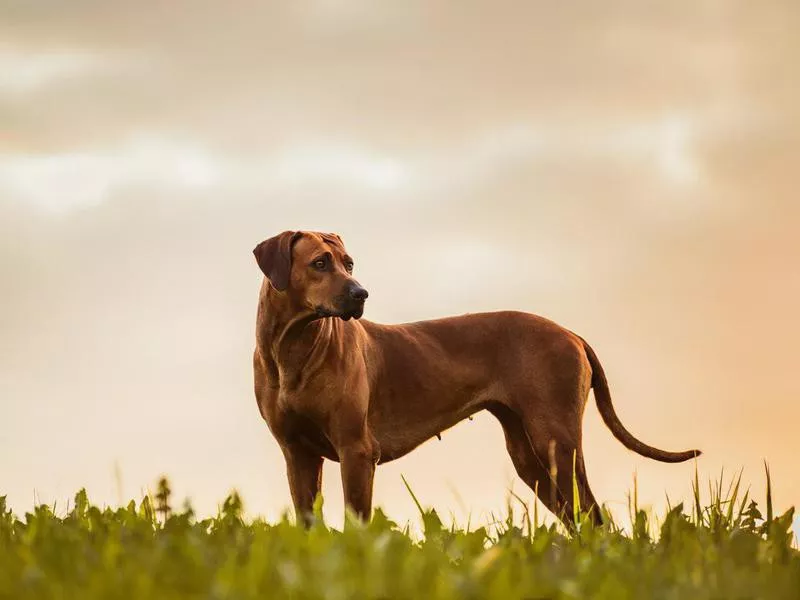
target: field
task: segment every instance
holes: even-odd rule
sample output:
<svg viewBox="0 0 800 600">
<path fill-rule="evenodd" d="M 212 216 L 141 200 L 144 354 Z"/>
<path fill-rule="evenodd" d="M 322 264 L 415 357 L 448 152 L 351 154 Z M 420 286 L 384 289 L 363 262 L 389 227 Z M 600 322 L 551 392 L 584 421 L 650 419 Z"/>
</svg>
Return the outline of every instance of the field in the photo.
<svg viewBox="0 0 800 600">
<path fill-rule="evenodd" d="M 568 537 L 560 527 L 542 524 L 536 508 L 509 508 L 504 520 L 477 529 L 445 527 L 435 511 L 420 508 L 424 536 L 412 536 L 377 510 L 369 526 L 349 521 L 341 532 L 317 524 L 307 533 L 287 517 L 276 523 L 243 520 L 241 500 L 235 494 L 228 497 L 215 518 L 198 520 L 188 505 L 177 511 L 170 506 L 169 482 L 162 481 L 156 494 L 122 508 L 93 507 L 84 491 L 78 492 L 69 511 L 57 516 L 49 506 L 39 506 L 20 519 L 7 510 L 5 499 L 0 499 L 0 599 L 196 598 L 215 599 L 280 598 L 347 600 L 364 598 L 503 599 L 607 598 L 612 599 L 689 599 L 800 598 L 800 555 L 793 543 L 791 528 L 793 510 L 773 515 L 769 478 L 763 511 L 737 481 L 711 486 L 704 506 L 696 483 L 693 506 L 676 505 L 659 519 L 637 506 L 635 490 L 630 501 L 631 525 L 625 532 L 612 523 L 594 529 L 588 522 L 578 523 L 578 533 Z"/>
</svg>

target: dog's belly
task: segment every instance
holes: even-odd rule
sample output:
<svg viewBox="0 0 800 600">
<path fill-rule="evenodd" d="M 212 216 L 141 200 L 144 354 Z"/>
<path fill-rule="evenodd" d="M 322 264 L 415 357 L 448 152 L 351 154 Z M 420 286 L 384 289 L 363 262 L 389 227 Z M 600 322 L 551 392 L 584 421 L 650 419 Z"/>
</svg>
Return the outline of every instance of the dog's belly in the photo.
<svg viewBox="0 0 800 600">
<path fill-rule="evenodd" d="M 473 399 L 466 399 L 457 409 L 444 413 L 427 415 L 428 418 L 415 418 L 423 415 L 409 413 L 406 418 L 395 419 L 391 422 L 384 422 L 378 419 L 370 420 L 370 429 L 380 447 L 380 459 L 378 464 L 386 463 L 406 455 L 422 444 L 488 406 L 490 401 L 480 396 Z"/>
</svg>

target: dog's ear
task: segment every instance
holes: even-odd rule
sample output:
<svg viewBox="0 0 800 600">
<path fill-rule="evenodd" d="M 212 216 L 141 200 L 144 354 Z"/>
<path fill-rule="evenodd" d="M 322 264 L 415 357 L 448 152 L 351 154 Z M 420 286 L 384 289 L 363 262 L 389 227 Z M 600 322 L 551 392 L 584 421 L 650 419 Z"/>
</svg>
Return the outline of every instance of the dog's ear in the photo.
<svg viewBox="0 0 800 600">
<path fill-rule="evenodd" d="M 289 284 L 292 260 L 291 254 L 293 245 L 302 234 L 294 231 L 286 231 L 262 242 L 255 247 L 253 253 L 260 268 L 275 289 L 279 291 L 285 291 Z"/>
</svg>

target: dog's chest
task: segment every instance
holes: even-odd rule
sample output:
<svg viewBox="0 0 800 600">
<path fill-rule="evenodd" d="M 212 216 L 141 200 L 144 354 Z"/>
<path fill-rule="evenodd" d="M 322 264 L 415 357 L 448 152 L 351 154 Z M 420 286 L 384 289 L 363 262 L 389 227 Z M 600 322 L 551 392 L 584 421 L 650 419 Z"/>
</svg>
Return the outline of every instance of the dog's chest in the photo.
<svg viewBox="0 0 800 600">
<path fill-rule="evenodd" d="M 329 418 L 325 403 L 319 401 L 321 396 L 307 391 L 278 389 L 273 388 L 264 398 L 266 402 L 262 409 L 262 413 L 271 431 L 280 443 L 299 444 L 314 452 L 332 460 L 339 460 L 337 455 L 325 432 L 324 424 L 328 422 Z"/>
<path fill-rule="evenodd" d="M 318 420 L 304 413 L 289 409 L 282 416 L 282 436 L 285 442 L 299 445 L 314 453 L 334 461 L 338 461 L 338 454 L 329 439 L 324 430 L 320 425 Z"/>
</svg>

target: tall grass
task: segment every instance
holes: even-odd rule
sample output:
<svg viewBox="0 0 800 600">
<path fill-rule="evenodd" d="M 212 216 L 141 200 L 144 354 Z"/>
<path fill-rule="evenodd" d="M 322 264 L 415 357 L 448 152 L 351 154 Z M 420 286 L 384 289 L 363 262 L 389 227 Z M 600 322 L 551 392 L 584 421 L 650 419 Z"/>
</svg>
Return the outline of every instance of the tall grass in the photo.
<svg viewBox="0 0 800 600">
<path fill-rule="evenodd" d="M 323 598 L 328 599 L 417 598 L 617 598 L 800 598 L 800 554 L 792 543 L 791 527 L 793 508 L 778 515 L 772 505 L 772 481 L 767 469 L 764 512 L 742 484 L 741 472 L 726 482 L 723 474 L 707 486 L 707 500 L 695 473 L 691 506 L 668 504 L 667 513 L 660 517 L 640 507 L 636 483 L 629 497 L 630 526 L 618 525 L 605 510 L 606 524 L 596 527 L 576 509 L 571 533 L 558 523 L 545 524 L 537 507 L 510 493 L 506 513 L 479 527 L 445 525 L 436 510 L 425 507 L 406 483 L 420 514 L 423 535 L 411 536 L 409 525 L 399 526 L 378 509 L 369 525 L 348 517 L 341 532 L 323 525 L 321 497 L 315 503 L 316 522 L 308 532 L 295 525 L 287 514 L 277 523 L 244 519 L 242 502 L 236 493 L 228 496 L 215 517 L 199 519 L 188 505 L 174 508 L 169 483 L 162 479 L 155 493 L 119 508 L 93 506 L 84 490 L 78 492 L 70 509 L 61 516 L 53 508 L 40 504 L 20 518 L 7 509 L 5 498 L 0 498 L 0 598 L 92 598 Z"/>
</svg>

